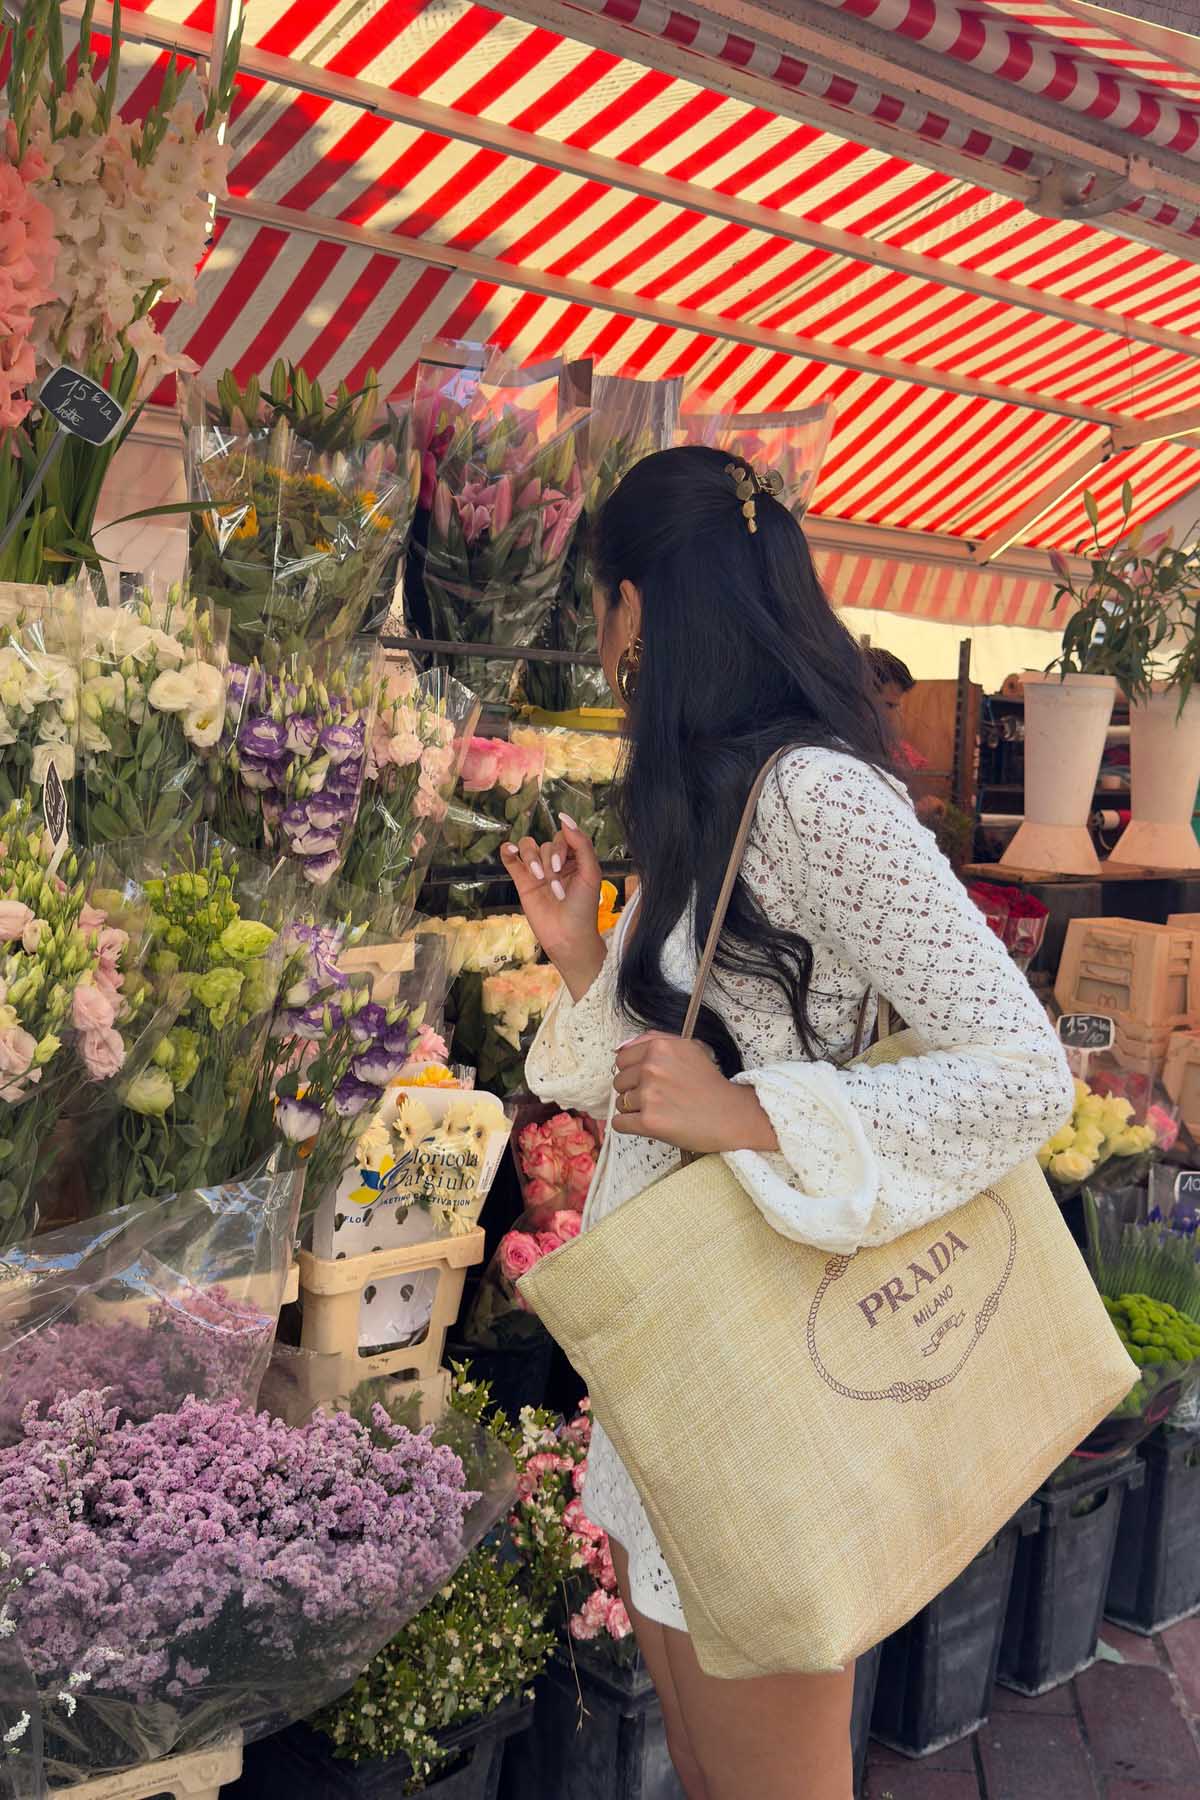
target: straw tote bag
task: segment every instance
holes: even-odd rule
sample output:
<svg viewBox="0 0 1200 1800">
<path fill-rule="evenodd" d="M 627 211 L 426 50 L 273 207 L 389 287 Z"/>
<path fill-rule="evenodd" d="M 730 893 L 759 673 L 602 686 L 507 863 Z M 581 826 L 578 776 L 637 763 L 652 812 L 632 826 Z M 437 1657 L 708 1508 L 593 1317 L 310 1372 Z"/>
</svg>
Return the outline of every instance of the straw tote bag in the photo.
<svg viewBox="0 0 1200 1800">
<path fill-rule="evenodd" d="M 633 1478 L 676 1585 L 701 1668 L 725 1678 L 838 1669 L 902 1625 L 955 1577 L 1138 1378 L 1036 1163 L 1025 1163 L 960 1208 L 891 1242 L 842 1257 L 789 1240 L 773 1230 L 718 1155 L 703 1156 L 655 1183 L 522 1277 L 520 1290 L 587 1382 L 594 1412 Z M 682 1034 L 691 1037 L 759 796 L 775 757 L 753 785 L 719 899 Z M 908 1033 L 876 1045 L 862 1061 L 893 1062 L 919 1049 Z"/>
</svg>

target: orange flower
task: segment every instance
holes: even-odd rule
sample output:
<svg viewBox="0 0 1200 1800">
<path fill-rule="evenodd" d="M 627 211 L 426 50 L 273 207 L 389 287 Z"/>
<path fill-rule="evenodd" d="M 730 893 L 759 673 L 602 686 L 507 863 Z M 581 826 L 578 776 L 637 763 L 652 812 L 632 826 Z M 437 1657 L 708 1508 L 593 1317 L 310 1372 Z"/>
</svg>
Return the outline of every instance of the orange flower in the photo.
<svg viewBox="0 0 1200 1800">
<path fill-rule="evenodd" d="M 598 929 L 602 935 L 610 931 L 616 924 L 619 917 L 619 909 L 617 905 L 617 890 L 614 884 L 608 881 L 602 881 L 598 919 Z"/>
</svg>

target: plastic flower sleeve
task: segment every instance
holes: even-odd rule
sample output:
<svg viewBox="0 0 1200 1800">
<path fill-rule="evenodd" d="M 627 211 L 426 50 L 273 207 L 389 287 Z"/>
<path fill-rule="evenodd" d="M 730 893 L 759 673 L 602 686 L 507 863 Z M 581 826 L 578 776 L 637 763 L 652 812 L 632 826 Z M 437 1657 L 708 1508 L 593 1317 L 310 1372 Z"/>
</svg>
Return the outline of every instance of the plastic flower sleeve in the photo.
<svg viewBox="0 0 1200 1800">
<path fill-rule="evenodd" d="M 198 383 L 187 384 L 189 498 L 210 503 L 192 518 L 190 557 L 192 587 L 231 609 L 233 660 L 245 663 L 277 650 L 288 656 L 322 640 L 345 641 L 359 632 L 377 630 L 387 617 L 410 532 L 418 494 L 419 466 L 409 413 L 388 410 L 378 424 L 376 388 L 324 400 L 299 371 L 291 371 L 290 381 L 303 384 L 308 396 L 301 407 L 286 378 L 278 397 L 230 393 L 227 375 L 209 402 Z"/>
<path fill-rule="evenodd" d="M 602 864 L 622 860 L 626 853 L 624 830 L 616 808 L 616 786 L 624 747 L 622 738 L 615 734 L 532 727 L 513 727 L 511 735 L 512 744 L 542 758 L 544 775 L 534 835 L 548 840 L 558 833 L 560 815 L 565 811 L 589 837 Z"/>
<path fill-rule="evenodd" d="M 424 554 L 420 575 L 429 635 L 437 640 L 514 647 L 537 642 L 554 604 L 583 503 L 582 458 L 587 409 L 572 406 L 562 369 L 528 384 L 517 368 L 494 357 L 473 385 L 468 373 L 456 367 L 431 380 L 427 362 L 418 370 L 418 415 L 428 418 L 429 442 L 442 448 L 424 531 Z M 459 677 L 485 700 L 503 699 L 511 684 L 515 663 L 470 658 L 456 665 Z"/>
<path fill-rule="evenodd" d="M 465 1344 L 488 1350 L 504 1349 L 544 1336 L 545 1329 L 519 1291 L 519 1280 L 540 1260 L 580 1234 L 582 1214 L 570 1205 L 549 1213 L 540 1204 L 524 1212 L 499 1243 L 479 1285 L 463 1333 Z"/>
<path fill-rule="evenodd" d="M 20 1644 L 10 1635 L 0 1634 L 0 1800 L 44 1800 L 47 1791 L 44 1765 L 41 1705 L 35 1680 Z M 24 1569 L 17 1570 L 8 1550 L 0 1549 L 0 1619 L 7 1621 L 7 1601 L 23 1578 Z"/>
<path fill-rule="evenodd" d="M 177 586 L 158 596 L 144 590 L 120 605 L 85 604 L 82 612 L 79 675 L 80 782 L 84 832 L 93 846 L 125 838 L 162 837 L 198 823 L 204 800 L 206 762 L 225 725 L 228 612 L 187 598 Z"/>
<path fill-rule="evenodd" d="M 19 1440 L 0 1450 L 0 1510 L 7 1548 L 27 1573 L 13 1603 L 15 1636 L 39 1688 L 47 1775 L 55 1785 L 146 1763 L 234 1735 L 266 1735 L 332 1699 L 447 1579 L 502 1514 L 513 1490 L 512 1475 L 484 1433 L 449 1444 L 393 1423 L 381 1406 L 364 1407 L 365 1424 L 345 1412 L 317 1412 L 301 1424 L 285 1425 L 232 1392 L 231 1368 L 253 1378 L 238 1323 L 248 1311 L 272 1323 L 291 1237 L 290 1206 L 235 1192 L 180 1197 L 173 1206 L 135 1209 L 109 1221 L 92 1248 L 31 1245 L 12 1307 L 43 1315 L 0 1350 L 6 1358 L 43 1331 L 98 1324 L 122 1341 L 98 1371 L 118 1378 L 102 1390 L 87 1364 L 53 1357 L 42 1372 L 56 1384 L 49 1400 L 25 1409 Z M 66 1288 L 81 1316 L 54 1299 Z"/>
<path fill-rule="evenodd" d="M 498 866 L 501 845 L 518 841 L 533 830 L 545 772 L 545 744 L 539 735 L 527 734 L 523 743 L 514 732 L 512 742 L 499 737 L 472 737 L 462 760 L 457 791 L 444 820 L 436 864 L 445 868 Z"/>
<path fill-rule="evenodd" d="M 675 443 L 683 380 L 652 381 L 597 375 L 593 377 L 584 466 L 584 509 L 566 566 L 555 616 L 545 640 L 547 647 L 587 655 L 598 651 L 593 604 L 594 568 L 589 546 L 590 533 L 607 499 L 629 469 L 646 456 Z M 523 676 L 526 695 L 534 706 L 553 712 L 609 707 L 614 703 L 602 668 L 584 665 L 529 662 Z"/>
<path fill-rule="evenodd" d="M 413 909 L 428 865 L 435 856 L 438 841 L 479 713 L 479 703 L 474 693 L 437 668 L 417 677 L 407 660 L 388 660 L 379 706 L 368 746 L 362 799 L 342 873 L 347 882 L 389 896 Z"/>
<path fill-rule="evenodd" d="M 382 692 L 383 653 L 375 639 L 357 639 L 352 645 L 323 644 L 311 650 L 273 659 L 270 671 L 259 664 L 231 668 L 225 729 L 213 760 L 213 819 L 223 836 L 263 856 L 289 858 L 311 886 L 321 887 L 340 874 L 358 815 L 370 746 Z"/>
<path fill-rule="evenodd" d="M 479 1085 L 507 1097 L 524 1091 L 524 1064 L 543 1017 L 559 990 L 562 981 L 553 965 L 534 963 L 488 975 L 463 974 L 454 986 L 455 1012 L 453 1051 L 456 1058 L 475 1065 Z"/>
<path fill-rule="evenodd" d="M 761 477 L 773 471 L 782 481 L 780 499 L 800 522 L 810 506 L 833 429 L 835 413 L 831 404 L 824 403 L 789 414 L 778 413 L 729 415 L 710 409 L 703 394 L 696 396 L 696 408 L 680 415 L 678 434 L 679 442 L 705 444 L 749 461 Z"/>
<path fill-rule="evenodd" d="M 30 792 L 40 806 L 48 766 L 53 761 L 68 800 L 68 820 L 73 812 L 79 729 L 79 694 L 78 665 L 80 618 L 87 583 L 54 593 L 48 606 L 44 590 L 31 596 L 29 606 L 13 610 L 9 618 L 0 617 L 0 812 Z"/>
</svg>

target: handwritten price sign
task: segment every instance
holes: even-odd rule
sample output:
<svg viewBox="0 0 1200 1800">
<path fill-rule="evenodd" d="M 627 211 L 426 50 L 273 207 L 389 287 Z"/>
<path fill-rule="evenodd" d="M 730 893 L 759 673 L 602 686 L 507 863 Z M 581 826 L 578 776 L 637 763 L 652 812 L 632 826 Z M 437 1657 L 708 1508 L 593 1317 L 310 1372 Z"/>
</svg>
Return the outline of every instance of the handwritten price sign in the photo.
<svg viewBox="0 0 1200 1800">
<path fill-rule="evenodd" d="M 1077 1014 L 1063 1014 L 1058 1021 L 1058 1036 L 1065 1049 L 1094 1052 L 1111 1050 L 1114 1040 L 1114 1023 L 1111 1017 L 1103 1015 Z"/>
<path fill-rule="evenodd" d="M 121 426 L 125 416 L 123 408 L 107 391 L 89 378 L 65 365 L 51 371 L 39 390 L 39 402 L 64 430 L 97 447 L 107 442 Z"/>
</svg>

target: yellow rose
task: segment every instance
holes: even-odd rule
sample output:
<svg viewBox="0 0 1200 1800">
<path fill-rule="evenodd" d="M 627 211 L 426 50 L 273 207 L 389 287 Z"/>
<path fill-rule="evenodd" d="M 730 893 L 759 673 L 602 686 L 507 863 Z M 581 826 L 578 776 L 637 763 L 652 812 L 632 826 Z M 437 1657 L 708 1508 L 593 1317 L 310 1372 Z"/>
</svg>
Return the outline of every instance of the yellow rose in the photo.
<svg viewBox="0 0 1200 1800">
<path fill-rule="evenodd" d="M 1068 1150 L 1053 1156 L 1049 1163 L 1049 1172 L 1057 1179 L 1065 1183 L 1081 1181 L 1087 1178 L 1095 1168 L 1095 1161 L 1078 1150 Z"/>
<path fill-rule="evenodd" d="M 1153 1147 L 1156 1141 L 1153 1129 L 1146 1126 L 1133 1126 L 1127 1128 L 1109 1141 L 1109 1146 L 1113 1155 L 1126 1157 L 1140 1154 Z"/>
<path fill-rule="evenodd" d="M 1076 1134 L 1074 1125 L 1069 1122 L 1050 1138 L 1044 1148 L 1051 1155 L 1070 1150 L 1074 1148 Z"/>
<path fill-rule="evenodd" d="M 1118 1136 L 1129 1123 L 1134 1111 L 1132 1102 L 1120 1096 L 1110 1096 L 1104 1100 L 1101 1118 L 1101 1123 L 1105 1136 L 1111 1138 Z"/>
<path fill-rule="evenodd" d="M 1075 1110 L 1075 1119 L 1077 1124 L 1089 1120 L 1100 1124 L 1103 1129 L 1104 1111 L 1107 1102 L 1100 1096 L 1090 1092 L 1085 1099 L 1078 1104 Z"/>
<path fill-rule="evenodd" d="M 1068 1146 L 1095 1161 L 1099 1160 L 1106 1140 L 1103 1132 L 1096 1126 L 1084 1123 L 1075 1133 L 1074 1145 Z"/>
</svg>

